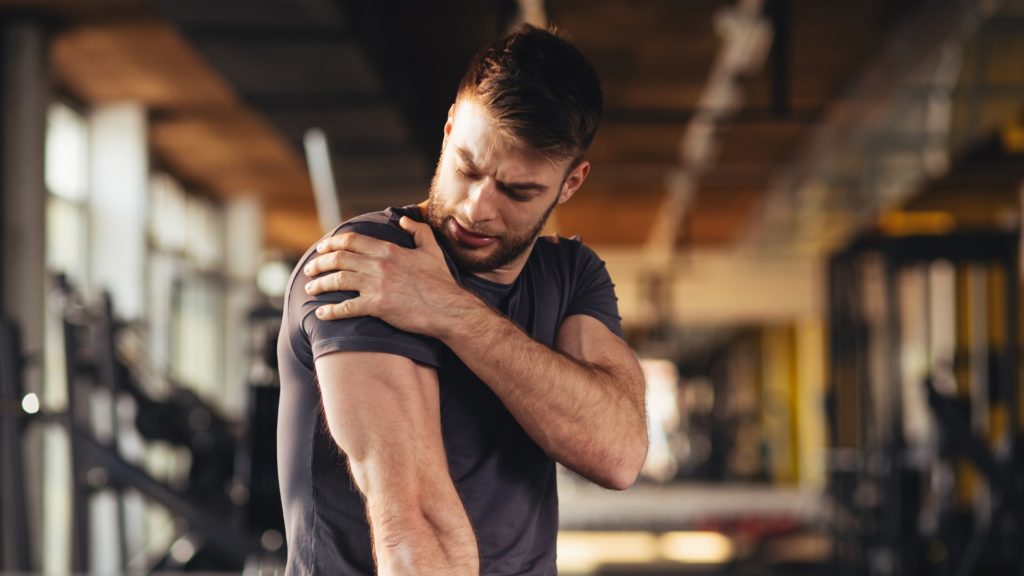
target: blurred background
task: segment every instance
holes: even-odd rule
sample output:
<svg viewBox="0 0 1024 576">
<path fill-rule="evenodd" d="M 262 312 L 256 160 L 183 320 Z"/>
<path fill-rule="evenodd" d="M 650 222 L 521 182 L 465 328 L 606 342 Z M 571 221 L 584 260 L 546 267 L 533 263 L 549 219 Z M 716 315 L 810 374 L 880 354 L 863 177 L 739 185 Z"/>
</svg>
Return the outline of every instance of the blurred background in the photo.
<svg viewBox="0 0 1024 576">
<path fill-rule="evenodd" d="M 1024 190 L 1024 0 L 379 0 L 0 0 L 0 571 L 11 573 L 279 573 L 285 548 L 274 458 L 278 382 L 274 346 L 288 271 L 306 248 L 342 218 L 424 199 L 457 83 L 472 54 L 522 21 L 563 27 L 595 65 L 603 81 L 607 113 L 590 152 L 593 172 L 579 195 L 555 213 L 549 229 L 565 236 L 578 234 L 605 259 L 617 287 L 624 328 L 647 373 L 652 448 L 642 478 L 632 490 L 609 493 L 561 471 L 560 572 L 567 575 L 786 574 L 1010 574 L 1024 571 L 1024 462 L 1019 330 L 1021 201 Z"/>
</svg>

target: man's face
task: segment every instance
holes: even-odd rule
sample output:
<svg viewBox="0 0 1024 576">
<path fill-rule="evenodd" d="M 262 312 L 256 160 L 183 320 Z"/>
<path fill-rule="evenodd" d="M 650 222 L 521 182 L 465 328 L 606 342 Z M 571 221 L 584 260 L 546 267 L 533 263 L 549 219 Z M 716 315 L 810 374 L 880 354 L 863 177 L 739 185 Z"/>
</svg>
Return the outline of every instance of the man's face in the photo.
<svg viewBox="0 0 1024 576">
<path fill-rule="evenodd" d="M 445 128 L 445 139 L 430 190 L 429 222 L 447 246 L 460 268 L 472 273 L 492 276 L 497 281 L 514 279 L 525 263 L 529 251 L 554 207 L 568 200 L 582 183 L 589 171 L 589 163 L 581 162 L 569 170 L 571 160 L 552 161 L 515 145 L 500 132 L 485 109 L 468 98 L 462 98 L 453 108 Z"/>
</svg>

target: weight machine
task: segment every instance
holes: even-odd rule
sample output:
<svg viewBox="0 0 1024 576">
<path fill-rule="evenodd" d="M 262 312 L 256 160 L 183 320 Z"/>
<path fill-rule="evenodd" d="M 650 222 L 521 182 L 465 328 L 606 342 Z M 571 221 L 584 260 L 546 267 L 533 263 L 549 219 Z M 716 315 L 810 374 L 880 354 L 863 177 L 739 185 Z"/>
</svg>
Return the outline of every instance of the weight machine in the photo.
<svg viewBox="0 0 1024 576">
<path fill-rule="evenodd" d="M 915 575 L 1024 574 L 1024 472 L 1022 468 L 1020 400 L 1018 369 L 1019 235 L 1005 232 L 963 232 L 945 236 L 863 237 L 832 257 L 829 265 L 830 365 L 831 382 L 826 406 L 831 438 L 828 458 L 829 492 L 834 504 L 834 574 Z"/>
<path fill-rule="evenodd" d="M 21 356 L 15 325 L 0 319 L 0 565 L 0 571 L 30 572 L 22 458 L 23 431 L 36 421 L 57 424 L 67 431 L 71 462 L 71 572 L 80 573 L 90 570 L 90 533 L 97 529 L 92 520 L 94 498 L 101 493 L 114 496 L 115 510 L 112 531 L 103 537 L 117 537 L 121 571 L 196 570 L 243 571 L 249 574 L 276 574 L 283 570 L 283 524 L 277 490 L 273 440 L 264 429 L 268 422 L 250 422 L 248 429 L 231 422 L 194 393 L 170 382 L 167 376 L 155 371 L 139 350 L 123 345 L 131 329 L 115 320 L 108 295 L 93 303 L 86 303 L 62 275 L 55 278 L 56 296 L 61 319 L 67 398 L 67 411 L 29 415 L 22 409 Z M 173 520 L 175 545 L 164 553 L 145 554 L 145 567 L 131 557 L 140 551 L 128 550 L 125 502 L 129 492 L 163 508 Z M 122 441 L 129 427 L 138 432 L 136 438 L 149 442 L 157 441 L 187 452 L 191 461 L 184 487 L 154 478 L 138 458 L 127 455 Z M 250 417 L 269 418 L 265 393 L 252 392 Z M 160 395 L 152 384 L 154 378 L 165 381 Z M 135 412 L 134 420 L 124 418 L 126 404 Z"/>
</svg>

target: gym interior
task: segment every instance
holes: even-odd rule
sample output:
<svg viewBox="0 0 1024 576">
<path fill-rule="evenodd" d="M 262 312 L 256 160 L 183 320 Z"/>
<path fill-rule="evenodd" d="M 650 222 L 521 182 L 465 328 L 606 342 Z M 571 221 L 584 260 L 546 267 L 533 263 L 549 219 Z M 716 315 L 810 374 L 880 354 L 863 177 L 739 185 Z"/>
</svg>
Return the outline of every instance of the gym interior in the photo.
<svg viewBox="0 0 1024 576">
<path fill-rule="evenodd" d="M 646 376 L 650 445 L 641 478 L 627 491 L 608 491 L 560 468 L 559 573 L 567 575 L 956 575 L 1024 573 L 1024 394 L 1021 389 L 1021 229 L 1024 188 L 1024 0 L 380 0 L 0 0 L 0 572 L 7 574 L 283 573 L 286 548 L 275 461 L 278 384 L 275 349 L 288 274 L 306 248 L 345 217 L 424 200 L 456 85 L 472 54 L 522 22 L 559 25 L 591 60 L 603 82 L 606 114 L 588 155 L 594 169 L 578 195 L 553 213 L 548 232 L 580 237 L 604 259 L 616 287 L 623 328 Z"/>
</svg>

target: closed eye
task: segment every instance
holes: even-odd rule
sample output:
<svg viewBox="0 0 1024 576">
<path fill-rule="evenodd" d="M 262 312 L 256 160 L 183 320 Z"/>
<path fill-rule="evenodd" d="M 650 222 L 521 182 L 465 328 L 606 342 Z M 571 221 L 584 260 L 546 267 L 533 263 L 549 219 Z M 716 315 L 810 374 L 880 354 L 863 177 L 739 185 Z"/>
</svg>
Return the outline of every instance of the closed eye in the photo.
<svg viewBox="0 0 1024 576">
<path fill-rule="evenodd" d="M 512 200 L 518 202 L 525 202 L 529 201 L 532 197 L 530 194 L 519 192 L 505 185 L 500 185 L 500 190 Z"/>
<path fill-rule="evenodd" d="M 528 183 L 526 184 L 513 186 L 507 185 L 499 181 L 497 185 L 500 191 L 514 201 L 519 202 L 529 202 L 534 196 L 528 192 L 543 188 L 538 184 Z M 476 180 L 481 177 L 478 173 L 470 169 L 465 169 L 456 165 L 456 171 L 459 176 L 467 180 Z"/>
</svg>

